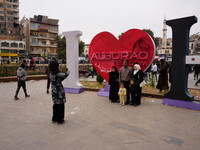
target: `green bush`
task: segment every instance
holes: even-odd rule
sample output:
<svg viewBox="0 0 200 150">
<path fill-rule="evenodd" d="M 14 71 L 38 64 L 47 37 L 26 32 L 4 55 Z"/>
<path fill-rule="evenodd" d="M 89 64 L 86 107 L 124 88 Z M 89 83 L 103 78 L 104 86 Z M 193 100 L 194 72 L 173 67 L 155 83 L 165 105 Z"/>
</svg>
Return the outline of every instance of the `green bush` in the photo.
<svg viewBox="0 0 200 150">
<path fill-rule="evenodd" d="M 99 74 L 97 74 L 96 81 L 100 84 L 102 84 L 104 80 L 104 78 L 101 78 L 103 77 Z"/>
</svg>

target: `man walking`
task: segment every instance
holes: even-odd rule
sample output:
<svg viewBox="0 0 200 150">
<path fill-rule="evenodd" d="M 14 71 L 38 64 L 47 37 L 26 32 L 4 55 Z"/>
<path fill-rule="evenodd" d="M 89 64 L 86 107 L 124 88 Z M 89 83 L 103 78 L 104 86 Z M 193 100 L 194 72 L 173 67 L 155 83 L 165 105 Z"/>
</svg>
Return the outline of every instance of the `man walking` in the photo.
<svg viewBox="0 0 200 150">
<path fill-rule="evenodd" d="M 127 92 L 126 93 L 126 104 L 129 104 L 130 96 L 130 92 L 129 94 L 130 88 L 129 86 L 132 73 L 132 69 L 133 70 L 129 65 L 128 67 L 128 63 L 127 60 L 124 60 L 123 64 L 124 66 L 120 69 L 119 76 L 119 82 L 124 84 L 124 88 L 125 87 Z"/>
<path fill-rule="evenodd" d="M 25 97 L 29 97 L 31 96 L 27 94 L 26 87 L 26 83 L 25 82 L 27 74 L 25 70 L 24 71 L 25 65 L 23 64 L 20 65 L 22 66 L 18 68 L 17 72 L 18 84 L 15 96 L 14 97 L 15 100 L 18 100 L 19 99 L 18 96 L 19 91 L 21 87 L 23 88 L 25 95 Z"/>
</svg>

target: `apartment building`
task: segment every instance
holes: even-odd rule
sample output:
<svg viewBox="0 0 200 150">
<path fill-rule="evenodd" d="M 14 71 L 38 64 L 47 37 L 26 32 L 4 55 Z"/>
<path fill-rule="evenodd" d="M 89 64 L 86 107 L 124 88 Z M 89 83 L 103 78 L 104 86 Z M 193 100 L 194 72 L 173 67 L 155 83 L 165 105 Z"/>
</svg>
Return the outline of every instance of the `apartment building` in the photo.
<svg viewBox="0 0 200 150">
<path fill-rule="evenodd" d="M 19 0 L 0 0 L 0 60 L 8 60 L 12 61 L 14 59 L 19 59 L 23 57 L 25 57 L 25 51 L 26 45 L 25 47 L 25 42 L 23 42 L 21 37 L 20 34 L 19 15 Z"/>
<path fill-rule="evenodd" d="M 54 57 L 57 55 L 56 50 L 56 44 L 54 39 L 58 34 L 58 26 L 59 28 L 58 21 L 60 20 L 55 19 L 51 19 L 46 16 L 40 15 L 35 15 L 34 17 L 29 19 L 23 18 L 21 22 L 21 26 L 23 27 L 22 32 L 25 38 L 27 51 L 28 55 L 32 57 Z"/>
</svg>

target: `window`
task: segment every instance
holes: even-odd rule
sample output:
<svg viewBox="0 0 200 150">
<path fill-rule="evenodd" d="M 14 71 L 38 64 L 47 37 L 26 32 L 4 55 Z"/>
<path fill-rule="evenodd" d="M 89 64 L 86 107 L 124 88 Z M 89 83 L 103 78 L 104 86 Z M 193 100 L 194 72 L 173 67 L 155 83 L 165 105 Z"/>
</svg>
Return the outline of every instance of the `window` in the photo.
<svg viewBox="0 0 200 150">
<path fill-rule="evenodd" d="M 4 17 L 2 16 L 0 16 L 0 20 L 3 21 L 4 21 Z"/>
<path fill-rule="evenodd" d="M 30 25 L 30 29 L 35 30 L 37 30 L 39 28 L 39 24 L 37 23 L 32 23 L 31 21 Z"/>
<path fill-rule="evenodd" d="M 12 5 L 7 5 L 7 8 L 12 8 Z"/>
<path fill-rule="evenodd" d="M 58 32 L 58 27 L 56 26 L 49 26 L 49 30 L 54 32 Z"/>
<path fill-rule="evenodd" d="M 18 47 L 18 44 L 14 42 L 15 43 L 11 43 L 11 47 Z"/>
<path fill-rule="evenodd" d="M 19 47 L 22 48 L 23 48 L 23 43 L 19 43 Z"/>
<path fill-rule="evenodd" d="M 2 11 L 0 11 L 0 14 L 4 14 L 4 12 Z"/>
<path fill-rule="evenodd" d="M 17 5 L 13 5 L 13 9 L 17 9 L 19 7 Z"/>
<path fill-rule="evenodd" d="M 42 45 L 46 45 L 46 41 L 42 41 Z"/>
<path fill-rule="evenodd" d="M 41 37 L 45 38 L 46 36 L 46 34 L 40 34 Z"/>
<path fill-rule="evenodd" d="M 13 15 L 13 12 L 8 11 L 7 14 L 9 15 Z"/>
<path fill-rule="evenodd" d="M 18 53 L 18 51 L 16 50 L 10 50 L 10 53 Z"/>
<path fill-rule="evenodd" d="M 55 37 L 56 36 L 51 34 L 50 37 L 51 38 L 53 38 L 54 40 Z"/>
<path fill-rule="evenodd" d="M 169 54 L 169 50 L 166 50 L 165 53 L 168 54 Z"/>
<path fill-rule="evenodd" d="M 9 21 L 13 21 L 13 17 L 9 17 L 11 16 L 7 17 L 8 22 Z"/>
<path fill-rule="evenodd" d="M 3 8 L 3 3 L 0 3 L 0 8 Z"/>
<path fill-rule="evenodd" d="M 4 29 L 0 29 L 0 34 L 5 34 L 5 30 Z"/>
<path fill-rule="evenodd" d="M 5 23 L 0 22 L 0 27 L 5 27 Z"/>
<path fill-rule="evenodd" d="M 42 49 L 42 53 L 46 54 L 45 53 L 48 51 L 46 49 Z"/>
<path fill-rule="evenodd" d="M 193 49 L 193 42 L 191 45 L 191 49 Z"/>
<path fill-rule="evenodd" d="M 9 53 L 9 50 L 3 49 L 2 48 L 1 53 Z"/>
<path fill-rule="evenodd" d="M 30 35 L 33 36 L 38 37 L 38 33 L 31 32 Z"/>
<path fill-rule="evenodd" d="M 31 43 L 36 43 L 34 44 L 38 43 L 38 40 L 34 38 L 33 37 L 31 41 L 33 42 Z"/>
<path fill-rule="evenodd" d="M 7 42 L 2 42 L 1 45 L 3 47 L 9 47 L 9 43 Z"/>
<path fill-rule="evenodd" d="M 51 46 L 54 46 L 54 42 L 50 42 Z"/>
<path fill-rule="evenodd" d="M 7 23 L 6 26 L 12 28 L 14 27 L 13 23 Z"/>
<path fill-rule="evenodd" d="M 25 50 L 19 50 L 19 52 L 20 54 L 25 53 L 26 53 Z M 32 48 L 31 51 L 33 51 Z"/>
</svg>

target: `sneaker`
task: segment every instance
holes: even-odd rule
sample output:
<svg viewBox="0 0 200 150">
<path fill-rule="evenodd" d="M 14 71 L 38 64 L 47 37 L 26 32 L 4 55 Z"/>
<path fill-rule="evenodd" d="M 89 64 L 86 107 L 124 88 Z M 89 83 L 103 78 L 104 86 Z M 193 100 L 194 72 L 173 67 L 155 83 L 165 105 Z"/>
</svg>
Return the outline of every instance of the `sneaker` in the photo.
<svg viewBox="0 0 200 150">
<path fill-rule="evenodd" d="M 123 101 L 122 105 L 124 106 L 125 104 Z"/>
<path fill-rule="evenodd" d="M 25 95 L 26 98 L 31 96 L 29 95 Z"/>
<path fill-rule="evenodd" d="M 123 103 L 120 102 L 119 104 L 121 105 Z"/>
<path fill-rule="evenodd" d="M 19 99 L 16 95 L 14 98 L 15 100 L 19 100 Z"/>
</svg>

